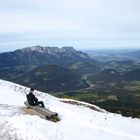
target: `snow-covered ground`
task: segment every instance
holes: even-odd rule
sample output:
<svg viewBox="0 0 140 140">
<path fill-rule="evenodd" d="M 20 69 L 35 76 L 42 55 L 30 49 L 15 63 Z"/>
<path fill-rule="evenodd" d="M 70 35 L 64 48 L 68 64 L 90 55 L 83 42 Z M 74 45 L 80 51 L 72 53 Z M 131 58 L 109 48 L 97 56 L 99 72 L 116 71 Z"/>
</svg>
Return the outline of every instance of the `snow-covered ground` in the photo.
<svg viewBox="0 0 140 140">
<path fill-rule="evenodd" d="M 29 92 L 29 89 L 25 87 L 1 80 L 0 81 L 0 140 L 104 140 L 140 140 L 140 120 L 138 119 L 126 118 L 116 114 L 105 112 L 107 111 L 98 112 L 100 111 L 95 111 L 83 106 L 78 106 L 65 103 L 59 101 L 59 99 L 52 96 L 48 94 L 35 91 L 35 93 L 39 100 L 43 100 L 46 107 L 49 107 L 49 109 L 58 113 L 61 119 L 62 120 L 56 123 L 46 120 L 42 119 L 40 116 L 27 114 L 24 103 L 26 99 L 25 93 Z"/>
</svg>

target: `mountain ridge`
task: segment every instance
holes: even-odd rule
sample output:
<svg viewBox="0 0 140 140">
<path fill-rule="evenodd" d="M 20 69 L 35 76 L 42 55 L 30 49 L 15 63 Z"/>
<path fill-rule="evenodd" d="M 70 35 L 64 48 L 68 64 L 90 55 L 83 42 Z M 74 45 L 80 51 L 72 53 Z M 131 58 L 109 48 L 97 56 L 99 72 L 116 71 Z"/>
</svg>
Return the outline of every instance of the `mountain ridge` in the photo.
<svg viewBox="0 0 140 140">
<path fill-rule="evenodd" d="M 73 47 L 64 47 L 60 48 L 56 47 L 49 47 L 35 46 L 33 47 L 29 47 L 21 49 L 20 49 L 10 52 L 1 53 L 0 56 L 0 66 L 7 66 L 24 65 L 36 65 L 53 64 L 59 64 L 65 66 L 67 66 L 75 62 L 80 61 L 88 62 L 93 60 L 85 53 L 84 52 L 75 50 Z"/>
</svg>

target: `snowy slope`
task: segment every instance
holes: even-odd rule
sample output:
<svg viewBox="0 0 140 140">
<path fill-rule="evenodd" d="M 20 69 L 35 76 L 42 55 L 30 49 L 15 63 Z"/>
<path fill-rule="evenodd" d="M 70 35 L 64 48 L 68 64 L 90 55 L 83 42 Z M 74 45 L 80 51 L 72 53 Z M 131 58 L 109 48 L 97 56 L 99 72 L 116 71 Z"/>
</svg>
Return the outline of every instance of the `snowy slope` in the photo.
<svg viewBox="0 0 140 140">
<path fill-rule="evenodd" d="M 31 115 L 26 113 L 25 105 L 22 103 L 26 100 L 25 93 L 30 91 L 25 87 L 1 80 L 0 81 L 0 140 L 79 140 L 120 140 L 140 140 L 140 120 L 136 119 L 126 118 L 116 114 L 105 112 L 106 111 L 101 112 L 92 110 L 86 107 L 80 106 L 72 105 L 65 103 L 60 102 L 59 99 L 47 94 L 36 91 L 35 92 L 39 100 L 43 100 L 46 106 L 50 108 L 53 111 L 57 111 L 61 119 L 62 120 L 56 123 L 45 120 L 41 118 L 37 115 Z"/>
</svg>

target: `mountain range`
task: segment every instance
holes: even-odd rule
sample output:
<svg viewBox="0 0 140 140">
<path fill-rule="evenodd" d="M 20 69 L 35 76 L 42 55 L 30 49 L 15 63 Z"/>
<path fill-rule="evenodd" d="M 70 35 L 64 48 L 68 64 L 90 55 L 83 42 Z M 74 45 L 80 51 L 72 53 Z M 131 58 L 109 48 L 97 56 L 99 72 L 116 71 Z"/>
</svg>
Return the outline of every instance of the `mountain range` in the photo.
<svg viewBox="0 0 140 140">
<path fill-rule="evenodd" d="M 30 86 L 35 87 L 40 90 L 48 92 L 52 92 L 69 91 L 82 89 L 91 86 L 86 83 L 95 83 L 100 81 L 106 83 L 116 81 L 114 82 L 125 80 L 130 80 L 134 79 L 139 80 L 139 76 L 137 76 L 136 72 L 139 73 L 139 63 L 135 63 L 135 61 L 129 59 L 127 60 L 122 58 L 122 57 L 127 55 L 127 57 L 131 56 L 132 54 L 138 56 L 139 51 L 131 52 L 117 52 L 113 52 L 113 56 L 110 51 L 108 52 L 104 51 L 97 52 L 97 56 L 95 51 L 94 58 L 90 57 L 87 53 L 80 51 L 75 50 L 73 47 L 68 47 L 68 46 L 60 48 L 56 47 L 52 47 L 32 46 L 34 47 L 29 47 L 17 50 L 10 52 L 0 53 L 0 77 L 1 79 L 13 81 L 22 84 L 26 86 Z M 122 59 L 116 59 L 119 53 Z M 88 52 L 90 55 L 94 52 L 90 51 Z M 106 59 L 107 56 L 107 61 Z"/>
<path fill-rule="evenodd" d="M 86 67 L 81 68 L 82 65 L 85 65 L 90 68 L 89 72 L 96 71 L 98 68 L 96 62 L 85 53 L 80 51 L 75 50 L 73 47 L 64 47 L 60 48 L 56 47 L 49 47 L 35 46 L 12 51 L 14 52 L 7 52 L 0 54 L 0 78 L 7 80 L 9 80 L 22 84 L 26 86 L 31 86 L 43 91 L 51 92 L 53 91 L 57 91 L 76 90 L 88 87 L 89 86 L 86 82 L 86 81 L 82 79 L 80 74 L 86 73 L 88 72 L 84 70 L 85 68 Z M 81 63 L 80 67 L 77 67 L 75 70 L 74 65 L 76 65 L 76 66 L 80 63 Z"/>
<path fill-rule="evenodd" d="M 73 47 L 63 47 L 59 49 L 58 47 L 49 47 L 33 46 L 35 47 L 30 47 L 17 50 L 16 50 L 12 52 L 7 52 L 0 54 L 0 67 L 10 66 L 25 65 L 38 65 L 36 66 L 45 65 L 54 64 L 64 66 L 68 66 L 76 62 L 82 61 L 83 62 L 87 62 L 91 61 L 91 58 L 85 53 L 80 51 L 76 51 Z"/>
</svg>

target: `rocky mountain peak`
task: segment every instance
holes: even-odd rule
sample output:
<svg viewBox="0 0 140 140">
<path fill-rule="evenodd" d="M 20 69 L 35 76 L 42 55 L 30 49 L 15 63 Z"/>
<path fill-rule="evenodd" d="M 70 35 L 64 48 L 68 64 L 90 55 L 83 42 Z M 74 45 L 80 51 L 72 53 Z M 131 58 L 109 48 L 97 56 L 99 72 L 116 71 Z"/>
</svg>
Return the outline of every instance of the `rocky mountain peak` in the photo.
<svg viewBox="0 0 140 140">
<path fill-rule="evenodd" d="M 18 51 L 25 53 L 35 52 L 42 53 L 46 53 L 52 55 L 54 55 L 60 53 L 76 53 L 77 52 L 73 47 L 65 46 L 61 48 L 56 47 L 52 47 L 46 46 L 48 47 L 36 46 L 32 46 L 34 47 L 29 47 L 17 50 L 14 52 L 20 52 Z"/>
<path fill-rule="evenodd" d="M 65 46 L 61 48 L 60 47 L 60 52 L 76 52 L 76 51 L 73 47 Z"/>
<path fill-rule="evenodd" d="M 18 51 L 25 53 L 36 52 L 40 52 L 40 53 L 44 52 L 44 47 L 40 46 L 32 46 L 34 47 L 29 47 L 17 50 L 14 52 L 20 52 Z"/>
</svg>

